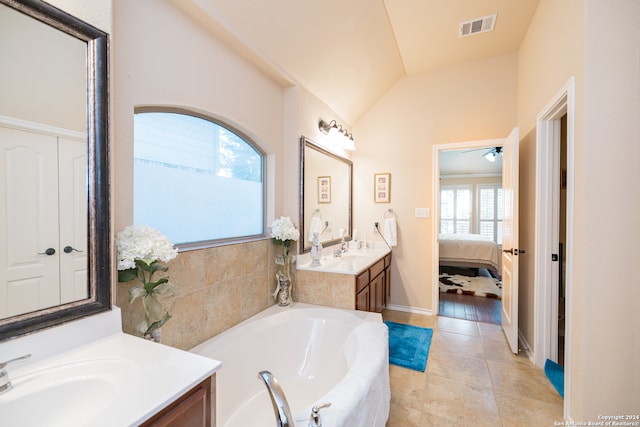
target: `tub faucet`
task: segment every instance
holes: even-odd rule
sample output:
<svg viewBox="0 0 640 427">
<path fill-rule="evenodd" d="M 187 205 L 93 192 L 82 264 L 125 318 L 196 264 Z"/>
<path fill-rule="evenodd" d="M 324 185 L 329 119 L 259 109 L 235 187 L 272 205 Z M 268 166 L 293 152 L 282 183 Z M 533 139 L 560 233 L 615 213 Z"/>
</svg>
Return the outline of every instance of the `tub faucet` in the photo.
<svg viewBox="0 0 640 427">
<path fill-rule="evenodd" d="M 326 403 L 312 407 L 312 410 L 308 425 L 308 427 L 322 427 L 322 424 L 319 413 L 320 409 L 331 406 L 331 402 L 327 403 Z"/>
<path fill-rule="evenodd" d="M 258 378 L 263 380 L 268 390 L 269 394 L 276 418 L 276 427 L 295 427 L 295 423 L 289 406 L 283 391 L 279 383 L 273 375 L 268 371 L 262 371 L 258 373 Z"/>
</svg>

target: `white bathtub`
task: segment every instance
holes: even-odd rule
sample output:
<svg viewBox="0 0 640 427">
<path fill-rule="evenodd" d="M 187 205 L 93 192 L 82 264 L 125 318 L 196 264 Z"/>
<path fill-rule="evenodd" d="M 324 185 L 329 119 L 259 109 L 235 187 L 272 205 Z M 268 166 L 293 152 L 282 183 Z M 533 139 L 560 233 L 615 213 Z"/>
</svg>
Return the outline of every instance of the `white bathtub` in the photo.
<svg viewBox="0 0 640 427">
<path fill-rule="evenodd" d="M 379 314 L 342 310 L 299 303 L 294 303 L 288 307 L 273 306 L 217 336 L 191 349 L 195 353 L 221 361 L 223 366 L 216 375 L 216 411 L 217 427 L 272 427 L 276 425 L 275 415 L 264 383 L 258 379 L 258 372 L 269 370 L 280 383 L 286 396 L 297 426 L 307 427 L 312 406 L 331 401 L 331 406 L 320 411 L 323 427 L 384 427 L 388 417 L 390 400 L 388 357 L 388 332 Z"/>
</svg>

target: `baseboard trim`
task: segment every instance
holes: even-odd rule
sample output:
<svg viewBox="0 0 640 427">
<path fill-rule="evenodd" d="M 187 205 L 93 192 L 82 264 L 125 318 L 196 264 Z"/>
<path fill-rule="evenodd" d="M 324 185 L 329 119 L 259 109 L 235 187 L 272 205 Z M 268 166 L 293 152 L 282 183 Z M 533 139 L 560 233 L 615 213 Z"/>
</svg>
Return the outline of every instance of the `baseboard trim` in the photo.
<svg viewBox="0 0 640 427">
<path fill-rule="evenodd" d="M 390 310 L 406 312 L 408 313 L 424 315 L 429 316 L 433 316 L 434 314 L 432 310 L 399 305 L 387 304 L 386 309 Z"/>
<path fill-rule="evenodd" d="M 525 354 L 531 362 L 535 365 L 534 359 L 533 357 L 533 353 L 529 344 L 522 333 L 521 330 L 518 330 L 518 334 L 521 347 Z"/>
</svg>

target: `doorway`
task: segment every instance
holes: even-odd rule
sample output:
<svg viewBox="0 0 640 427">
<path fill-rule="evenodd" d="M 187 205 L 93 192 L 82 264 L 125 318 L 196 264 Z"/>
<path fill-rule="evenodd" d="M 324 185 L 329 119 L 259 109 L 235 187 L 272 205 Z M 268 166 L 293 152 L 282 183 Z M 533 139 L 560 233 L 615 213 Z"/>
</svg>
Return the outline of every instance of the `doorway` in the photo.
<svg viewBox="0 0 640 427">
<path fill-rule="evenodd" d="M 535 342 L 533 358 L 537 367 L 543 367 L 547 359 L 558 361 L 560 356 L 564 365 L 564 413 L 570 413 L 571 388 L 566 385 L 571 384 L 572 316 L 572 292 L 574 191 L 574 162 L 575 78 L 571 77 L 567 82 L 541 111 L 537 117 L 536 136 L 536 179 L 535 232 L 536 236 L 534 278 L 534 330 Z"/>
<path fill-rule="evenodd" d="M 499 206 L 502 200 L 502 158 L 501 151 L 504 140 L 500 139 L 441 145 L 433 154 L 438 156 L 436 187 L 434 191 L 434 233 L 442 244 L 442 255 L 438 244 L 438 254 L 434 268 L 436 274 L 437 312 L 441 316 L 488 323 L 501 324 L 502 301 L 501 296 L 500 248 L 502 227 Z M 478 264 L 454 261 L 447 250 L 451 238 L 451 245 L 468 244 L 457 240 L 457 235 L 470 237 L 483 236 L 497 245 L 493 258 L 488 252 L 485 260 L 479 260 Z"/>
</svg>

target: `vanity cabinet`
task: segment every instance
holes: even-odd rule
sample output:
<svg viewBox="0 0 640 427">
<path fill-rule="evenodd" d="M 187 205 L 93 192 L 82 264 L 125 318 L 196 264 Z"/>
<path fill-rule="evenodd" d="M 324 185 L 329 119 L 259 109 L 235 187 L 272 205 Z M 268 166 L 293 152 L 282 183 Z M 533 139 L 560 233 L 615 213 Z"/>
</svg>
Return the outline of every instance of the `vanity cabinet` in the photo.
<svg viewBox="0 0 640 427">
<path fill-rule="evenodd" d="M 390 267 L 391 255 L 390 252 L 356 277 L 356 310 L 376 312 L 381 312 L 386 306 L 390 296 Z"/>
<path fill-rule="evenodd" d="M 295 285 L 293 289 L 293 299 L 299 302 L 351 310 L 359 310 L 379 313 L 387 306 L 390 296 L 391 278 L 390 274 L 391 252 L 376 252 L 370 251 L 368 259 L 361 255 L 355 257 L 360 261 L 354 261 L 354 257 L 347 253 L 344 257 L 346 265 L 336 267 L 336 261 L 332 259 L 326 262 L 326 266 L 316 267 L 310 267 L 310 261 L 296 269 Z"/>
<path fill-rule="evenodd" d="M 212 408 L 211 377 L 209 377 L 183 395 L 150 419 L 141 425 L 144 427 L 208 427 L 212 426 Z"/>
</svg>

